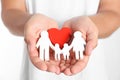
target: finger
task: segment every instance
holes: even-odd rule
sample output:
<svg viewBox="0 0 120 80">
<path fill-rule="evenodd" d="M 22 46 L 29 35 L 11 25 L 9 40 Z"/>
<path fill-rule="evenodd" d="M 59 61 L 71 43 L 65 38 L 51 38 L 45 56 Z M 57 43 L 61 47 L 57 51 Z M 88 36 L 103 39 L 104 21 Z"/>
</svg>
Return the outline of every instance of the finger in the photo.
<svg viewBox="0 0 120 80">
<path fill-rule="evenodd" d="M 31 61 L 34 65 L 35 66 L 39 69 L 41 70 L 45 70 L 43 71 L 47 70 L 47 66 L 45 62 L 41 61 L 39 57 L 38 58 L 38 54 L 39 56 L 37 48 L 36 49 L 35 44 L 31 44 L 31 46 L 29 43 L 28 48 L 29 54 Z"/>
<path fill-rule="evenodd" d="M 70 70 L 72 74 L 76 74 L 82 71 L 86 66 L 88 62 L 89 56 L 84 56 L 84 59 L 83 60 L 79 60 L 73 65 L 72 65 Z"/>
<path fill-rule="evenodd" d="M 66 68 L 70 67 L 70 65 L 75 63 L 75 55 L 72 51 L 70 54 L 70 56 L 69 60 L 61 60 L 61 62 L 60 66 L 62 73 Z"/>
<path fill-rule="evenodd" d="M 60 60 L 60 71 L 63 72 L 66 67 L 65 64 L 65 60 Z"/>
<path fill-rule="evenodd" d="M 57 66 L 49 63 L 46 65 L 48 66 L 47 71 L 50 72 L 57 73 L 59 71 L 56 69 L 59 69 Z"/>
<path fill-rule="evenodd" d="M 73 65 L 75 64 L 77 60 L 76 59 L 72 59 L 70 64 Z"/>
<path fill-rule="evenodd" d="M 51 60 L 49 61 L 52 65 L 53 64 L 57 66 L 59 66 L 60 62 L 60 61 Z"/>
<path fill-rule="evenodd" d="M 69 76 L 73 75 L 72 70 L 71 72 L 71 67 L 77 62 L 75 61 L 77 60 L 73 59 L 68 61 L 71 61 L 69 62 L 69 66 L 66 67 L 64 71 L 64 74 Z"/>
<path fill-rule="evenodd" d="M 47 70 L 48 72 L 52 72 L 58 74 L 60 73 L 59 62 L 50 60 L 49 62 L 46 62 L 47 66 Z"/>
<path fill-rule="evenodd" d="M 38 57 L 38 51 L 34 44 L 30 44 L 32 45 L 28 44 L 28 48 L 29 56 L 32 57 Z"/>
<path fill-rule="evenodd" d="M 32 55 L 38 55 L 38 50 L 36 46 L 36 40 L 34 39 L 33 39 L 29 40 L 29 42 L 27 44 L 28 50 L 31 56 Z"/>
<path fill-rule="evenodd" d="M 70 60 L 66 60 L 66 62 L 64 59 L 62 62 L 61 60 L 60 69 L 62 73 L 66 68 L 68 68 L 70 65 Z"/>
<path fill-rule="evenodd" d="M 33 56 L 29 59 L 31 59 L 31 61 L 34 65 L 36 67 L 41 70 L 46 71 L 47 70 L 47 66 L 45 62 L 40 60 L 37 56 L 34 56 L 33 58 Z"/>
<path fill-rule="evenodd" d="M 70 68 L 66 68 L 68 69 L 65 69 L 64 74 L 69 76 L 72 75 Z"/>
<path fill-rule="evenodd" d="M 90 34 L 89 36 L 88 34 L 87 41 L 85 49 L 85 54 L 87 55 L 91 55 L 91 54 L 93 50 L 97 45 L 98 39 L 96 34 Z"/>
</svg>

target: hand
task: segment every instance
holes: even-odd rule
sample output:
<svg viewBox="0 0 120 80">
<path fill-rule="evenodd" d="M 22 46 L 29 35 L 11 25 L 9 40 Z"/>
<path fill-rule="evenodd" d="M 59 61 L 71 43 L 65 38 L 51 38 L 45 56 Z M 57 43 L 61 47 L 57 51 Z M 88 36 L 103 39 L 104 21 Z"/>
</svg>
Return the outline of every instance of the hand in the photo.
<svg viewBox="0 0 120 80">
<path fill-rule="evenodd" d="M 37 47 L 36 49 L 36 44 L 39 37 L 40 37 L 39 35 L 42 30 L 46 30 L 50 28 L 58 28 L 58 26 L 56 22 L 52 19 L 44 15 L 40 14 L 36 14 L 32 16 L 26 23 L 24 29 L 24 35 L 25 41 L 27 44 L 29 54 L 31 61 L 38 69 L 47 71 L 57 73 L 57 74 L 60 73 L 59 62 L 59 61 L 52 60 L 48 61 L 44 61 L 40 60 L 38 53 L 39 54 Z M 50 55 L 52 56 L 49 58 L 53 58 L 53 54 L 51 53 Z"/>
<path fill-rule="evenodd" d="M 60 68 L 61 66 L 61 71 L 62 71 L 67 75 L 73 75 L 77 73 L 78 73 L 84 69 L 88 62 L 90 54 L 91 54 L 92 50 L 96 47 L 98 39 L 98 30 L 96 26 L 89 17 L 77 17 L 73 18 L 67 21 L 63 24 L 63 27 L 68 27 L 72 29 L 74 33 L 76 31 L 81 31 L 83 35 L 84 40 L 85 38 L 86 44 L 84 55 L 84 58 L 81 60 L 76 60 L 74 57 L 74 53 L 71 53 L 70 58 L 70 60 L 68 61 L 64 61 L 64 59 L 61 63 Z"/>
</svg>

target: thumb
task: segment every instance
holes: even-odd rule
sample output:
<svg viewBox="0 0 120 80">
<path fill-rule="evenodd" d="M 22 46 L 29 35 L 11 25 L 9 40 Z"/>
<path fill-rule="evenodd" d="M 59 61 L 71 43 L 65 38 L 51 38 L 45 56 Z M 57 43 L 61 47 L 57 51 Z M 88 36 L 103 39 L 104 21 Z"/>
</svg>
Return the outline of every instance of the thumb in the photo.
<svg viewBox="0 0 120 80">
<path fill-rule="evenodd" d="M 93 50 L 97 45 L 98 39 L 99 38 L 95 37 L 93 38 L 89 38 L 87 41 L 85 50 L 85 54 L 89 56 L 90 56 Z"/>
</svg>

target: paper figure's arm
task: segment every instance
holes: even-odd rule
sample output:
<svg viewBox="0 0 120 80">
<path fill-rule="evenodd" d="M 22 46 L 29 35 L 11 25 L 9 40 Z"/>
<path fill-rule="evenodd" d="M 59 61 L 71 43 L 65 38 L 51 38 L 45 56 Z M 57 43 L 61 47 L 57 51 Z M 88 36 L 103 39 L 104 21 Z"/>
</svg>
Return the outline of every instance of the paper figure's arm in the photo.
<svg viewBox="0 0 120 80">
<path fill-rule="evenodd" d="M 82 36 L 81 38 L 81 43 L 82 41 L 83 45 L 86 45 L 86 41 L 85 40 Z"/>
<path fill-rule="evenodd" d="M 55 50 L 55 48 L 53 44 L 52 45 L 51 41 L 49 41 L 49 44 L 52 49 Z"/>
<path fill-rule="evenodd" d="M 69 48 L 66 48 L 70 51 L 71 50 L 73 46 L 72 45 L 68 46 L 70 45 L 66 46 Z M 66 43 L 65 42 L 65 44 L 66 44 Z"/>
<path fill-rule="evenodd" d="M 71 44 L 70 43 L 69 49 L 72 49 L 74 42 L 74 38 Z"/>
<path fill-rule="evenodd" d="M 40 37 L 37 43 L 36 44 L 37 49 L 39 47 L 41 42 L 40 41 Z"/>
</svg>

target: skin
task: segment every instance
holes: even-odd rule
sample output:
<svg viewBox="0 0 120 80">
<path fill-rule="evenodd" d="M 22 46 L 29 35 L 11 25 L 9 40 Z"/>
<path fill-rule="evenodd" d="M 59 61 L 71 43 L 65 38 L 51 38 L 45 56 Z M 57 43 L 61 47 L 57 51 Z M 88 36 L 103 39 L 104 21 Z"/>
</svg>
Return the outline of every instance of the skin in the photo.
<svg viewBox="0 0 120 80">
<path fill-rule="evenodd" d="M 35 14 L 31 15 L 27 12 L 25 4 L 25 0 L 1 0 L 2 4 L 2 18 L 4 23 L 11 33 L 18 36 L 23 36 L 25 39 L 25 41 L 27 44 L 30 58 L 32 62 L 38 69 L 43 70 L 50 72 L 57 73 L 55 74 L 63 73 L 67 75 L 73 75 L 78 73 L 82 71 L 86 66 L 88 62 L 93 49 L 96 47 L 98 39 L 101 38 L 105 38 L 111 35 L 120 25 L 120 0 L 101 0 L 97 14 L 89 16 L 78 16 L 70 19 L 64 22 L 63 27 L 65 27 L 67 26 L 72 29 L 73 33 L 75 31 L 81 31 L 83 34 L 83 36 L 86 41 L 86 45 L 84 59 L 82 60 L 76 60 L 74 56 L 74 53 L 71 52 L 70 56 L 70 60 L 64 61 L 61 56 L 62 61 L 56 61 L 53 59 L 53 55 L 51 50 L 51 60 L 49 61 L 41 61 L 38 56 L 38 51 L 36 47 L 35 46 L 37 41 L 39 37 L 39 32 L 43 31 L 41 30 L 46 30 L 50 28 L 58 28 L 58 26 L 57 22 L 49 17 L 44 15 L 45 14 Z"/>
</svg>

